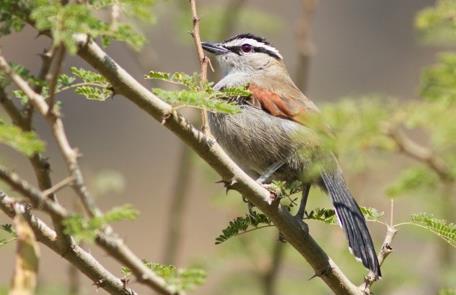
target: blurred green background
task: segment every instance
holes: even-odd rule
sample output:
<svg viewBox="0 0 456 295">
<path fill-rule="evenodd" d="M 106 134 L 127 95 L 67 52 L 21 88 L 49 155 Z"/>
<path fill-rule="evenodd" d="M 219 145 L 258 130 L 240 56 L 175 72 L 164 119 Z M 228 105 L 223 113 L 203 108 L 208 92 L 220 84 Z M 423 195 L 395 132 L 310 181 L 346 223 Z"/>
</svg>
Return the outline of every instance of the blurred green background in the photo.
<svg viewBox="0 0 456 295">
<path fill-rule="evenodd" d="M 271 227 L 234 238 L 220 245 L 214 245 L 215 239 L 231 219 L 245 214 L 246 206 L 235 192 L 225 196 L 223 187 L 215 182 L 220 179 L 195 156 L 191 156 L 187 167 L 182 167 L 182 143 L 163 127 L 122 97 L 117 96 L 103 103 L 85 100 L 66 92 L 63 103 L 64 120 L 71 142 L 84 154 L 81 163 L 90 188 L 96 193 L 98 204 L 105 210 L 120 204 L 130 203 L 142 213 L 136 221 L 116 224 L 115 228 L 138 255 L 150 261 L 165 262 L 168 248 L 165 243 L 170 229 L 170 205 L 181 169 L 189 170 L 189 182 L 184 191 L 186 198 L 182 217 L 182 234 L 173 263 L 178 266 L 199 265 L 208 271 L 207 282 L 193 294 L 263 294 L 268 280 L 265 274 L 269 268 L 277 242 L 277 231 Z M 216 1 L 198 1 L 203 40 L 220 40 L 234 33 L 251 32 L 265 37 L 280 50 L 290 71 L 306 94 L 320 106 L 350 97 L 356 102 L 374 102 L 377 109 L 381 109 L 386 98 L 395 98 L 400 103 L 419 98 L 422 69 L 435 63 L 437 52 L 452 49 L 451 45 L 438 45 L 426 36 L 420 36 L 415 25 L 417 13 L 435 2 L 426 0 L 403 1 L 383 0 L 318 1 L 311 25 L 310 67 L 306 79 L 301 78 L 300 23 L 304 15 L 303 1 L 272 1 L 250 0 Z M 394 251 L 383 267 L 384 279 L 373 286 L 375 294 L 435 294 L 443 287 L 456 287 L 455 251 L 429 232 L 403 226 L 393 242 Z M 156 18 L 154 25 L 137 24 L 148 40 L 145 46 L 139 53 L 120 43 L 113 43 L 106 51 L 144 85 L 151 85 L 142 78 L 149 70 L 193 73 L 199 69 L 190 33 L 191 23 L 187 1 L 159 1 L 151 12 Z M 397 153 L 381 154 L 369 151 L 361 154 L 351 152 L 341 156 L 347 179 L 360 204 L 384 211 L 388 221 L 390 201 L 385 192 L 398 177 L 404 168 L 413 165 L 414 161 Z M 411 214 L 424 211 L 455 222 L 454 188 L 445 198 L 436 188 L 402 193 L 395 201 L 395 221 L 408 221 Z M 276 294 L 328 294 L 330 290 L 318 279 L 308 280 L 314 274 L 306 262 L 290 247 L 285 245 Z M 316 239 L 353 281 L 361 283 L 366 270 L 349 254 L 343 233 L 339 227 L 310 221 L 310 230 Z M 50 43 L 46 37 L 38 37 L 33 29 L 27 28 L 22 32 L 0 39 L 3 54 L 10 60 L 19 63 L 36 72 L 41 64 L 37 55 Z M 42 246 L 40 281 L 44 294 L 64 294 L 68 279 L 68 264 Z M 66 169 L 46 125 L 38 118 L 38 131 L 48 142 L 46 153 L 52 165 L 52 178 L 56 182 L 66 177 Z M 0 147 L 0 160 L 34 182 L 28 162 L 9 148 Z M 8 285 L 14 263 L 14 242 L 0 248 L 0 285 Z M 312 189 L 308 208 L 331 206 L 326 197 L 316 189 Z M 386 228 L 379 223 L 369 223 L 376 246 L 380 247 Z M 93 248 L 93 253 L 116 274 L 121 274 L 119 266 L 97 249 Z M 76 198 L 71 190 L 67 188 L 59 194 L 61 201 L 71 207 Z M 76 55 L 66 60 L 65 69 L 74 66 L 88 67 Z M 81 276 L 82 294 L 95 294 L 90 281 Z M 425 132 L 415 131 L 412 136 L 426 145 L 430 142 Z M 0 213 L 0 223 L 11 222 Z M 145 290 L 138 284 L 130 282 L 138 291 Z M 448 35 L 441 35 L 440 41 L 449 39 Z M 456 124 L 455 120 L 441 124 Z M 446 139 L 454 143 L 455 137 Z"/>
</svg>

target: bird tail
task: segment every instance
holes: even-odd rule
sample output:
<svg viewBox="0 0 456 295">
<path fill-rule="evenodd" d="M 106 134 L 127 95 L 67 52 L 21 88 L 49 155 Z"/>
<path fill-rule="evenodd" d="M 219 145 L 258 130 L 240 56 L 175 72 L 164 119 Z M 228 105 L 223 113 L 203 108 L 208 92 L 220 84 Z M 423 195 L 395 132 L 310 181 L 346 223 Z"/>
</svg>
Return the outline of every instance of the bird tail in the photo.
<svg viewBox="0 0 456 295">
<path fill-rule="evenodd" d="M 324 187 L 331 197 L 339 223 L 346 233 L 351 251 L 354 256 L 361 260 L 364 266 L 373 272 L 377 278 L 381 278 L 381 272 L 375 249 L 363 215 L 358 205 L 348 189 L 340 169 L 337 168 L 330 171 L 324 169 L 320 172 Z"/>
</svg>

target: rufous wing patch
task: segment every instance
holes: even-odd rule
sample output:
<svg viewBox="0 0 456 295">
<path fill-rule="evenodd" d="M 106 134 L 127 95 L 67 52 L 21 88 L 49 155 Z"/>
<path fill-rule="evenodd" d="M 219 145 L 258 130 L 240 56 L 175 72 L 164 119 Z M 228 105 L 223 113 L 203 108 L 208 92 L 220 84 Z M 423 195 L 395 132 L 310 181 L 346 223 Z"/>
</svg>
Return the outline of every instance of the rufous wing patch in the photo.
<svg viewBox="0 0 456 295">
<path fill-rule="evenodd" d="M 276 93 L 270 90 L 261 87 L 255 84 L 250 83 L 247 88 L 251 94 L 251 96 L 254 105 L 259 104 L 263 110 L 274 116 L 280 117 L 292 120 L 297 121 L 298 117 L 303 114 L 294 112 L 293 112 L 287 102 Z"/>
</svg>

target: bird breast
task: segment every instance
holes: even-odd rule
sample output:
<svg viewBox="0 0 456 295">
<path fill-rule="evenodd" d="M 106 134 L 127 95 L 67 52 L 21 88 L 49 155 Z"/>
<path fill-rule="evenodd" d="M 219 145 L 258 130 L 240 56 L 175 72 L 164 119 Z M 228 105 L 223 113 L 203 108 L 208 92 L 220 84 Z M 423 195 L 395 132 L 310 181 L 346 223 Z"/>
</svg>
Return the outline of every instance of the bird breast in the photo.
<svg viewBox="0 0 456 295">
<path fill-rule="evenodd" d="M 253 177 L 257 177 L 263 174 L 270 166 L 279 161 L 285 159 L 286 163 L 273 177 L 273 179 L 291 181 L 297 179 L 302 172 L 303 162 L 298 152 L 302 142 L 296 140 L 295 136 L 298 130 L 302 130 L 303 126 L 292 121 L 272 116 L 260 109 L 247 105 L 241 105 L 241 112 L 233 115 L 218 113 L 209 113 L 209 122 L 212 134 L 223 148 L 245 171 Z"/>
</svg>

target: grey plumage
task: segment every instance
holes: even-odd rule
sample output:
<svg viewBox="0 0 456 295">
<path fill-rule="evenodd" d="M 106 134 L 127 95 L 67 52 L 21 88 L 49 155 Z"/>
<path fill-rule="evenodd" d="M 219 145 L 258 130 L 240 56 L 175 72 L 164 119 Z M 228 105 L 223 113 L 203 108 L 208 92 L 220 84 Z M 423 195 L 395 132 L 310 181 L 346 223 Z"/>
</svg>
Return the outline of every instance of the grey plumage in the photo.
<svg viewBox="0 0 456 295">
<path fill-rule="evenodd" d="M 308 193 L 308 184 L 318 184 L 328 193 L 332 200 L 340 224 L 346 233 L 350 248 L 355 256 L 359 258 L 366 267 L 374 272 L 377 277 L 381 276 L 380 268 L 372 241 L 364 218 L 359 207 L 349 191 L 336 158 L 330 151 L 323 151 L 319 148 L 317 136 L 310 128 L 305 126 L 297 115 L 318 114 L 318 109 L 294 84 L 289 76 L 282 59 L 265 53 L 266 49 L 280 56 L 279 52 L 263 39 L 245 34 L 228 40 L 226 48 L 223 43 L 204 43 L 205 49 L 216 54 L 225 75 L 216 85 L 216 89 L 254 84 L 257 92 L 251 95 L 263 96 L 252 100 L 238 100 L 242 112 L 232 115 L 209 113 L 209 124 L 214 137 L 232 158 L 249 174 L 256 179 L 274 164 L 282 160 L 285 164 L 272 175 L 272 179 L 290 181 L 300 180 Z M 309 167 L 317 159 L 324 164 L 319 176 L 311 179 L 306 175 Z M 257 48 L 252 51 L 244 52 L 229 49 L 234 45 L 240 46 L 242 42 L 250 42 L 251 46 L 262 47 L 261 51 Z"/>
</svg>

